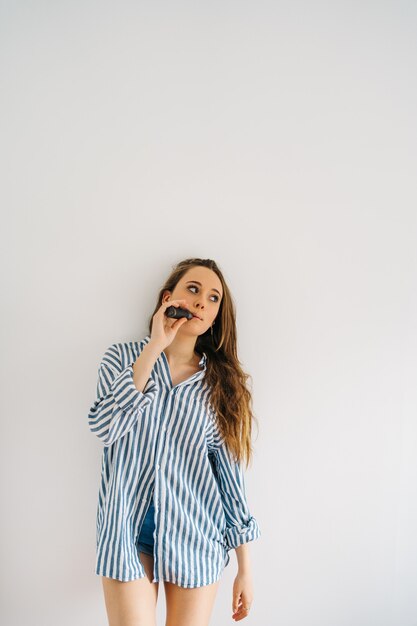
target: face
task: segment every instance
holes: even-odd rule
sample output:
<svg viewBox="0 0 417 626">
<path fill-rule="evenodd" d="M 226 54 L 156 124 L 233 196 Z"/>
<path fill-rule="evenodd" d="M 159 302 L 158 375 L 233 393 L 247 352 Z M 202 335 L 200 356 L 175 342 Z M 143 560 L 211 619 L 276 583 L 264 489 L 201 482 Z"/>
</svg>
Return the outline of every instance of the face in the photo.
<svg viewBox="0 0 417 626">
<path fill-rule="evenodd" d="M 164 301 L 171 299 L 185 299 L 186 308 L 201 319 L 193 318 L 184 323 L 179 331 L 192 332 L 200 335 L 207 331 L 215 320 L 220 308 L 220 304 L 223 297 L 223 291 L 222 284 L 217 274 L 208 268 L 203 266 L 198 266 L 190 269 L 186 272 L 177 284 L 172 293 L 168 291 L 164 293 Z"/>
</svg>

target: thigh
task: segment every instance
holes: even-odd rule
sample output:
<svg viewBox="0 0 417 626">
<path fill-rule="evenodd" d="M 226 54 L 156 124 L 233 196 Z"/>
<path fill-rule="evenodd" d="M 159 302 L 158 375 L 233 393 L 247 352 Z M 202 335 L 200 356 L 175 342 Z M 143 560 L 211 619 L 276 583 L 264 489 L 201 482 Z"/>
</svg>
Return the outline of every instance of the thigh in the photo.
<svg viewBox="0 0 417 626">
<path fill-rule="evenodd" d="M 218 589 L 219 581 L 212 584 L 194 588 L 184 588 L 164 580 L 166 603 L 166 611 L 167 617 L 165 626 L 208 626 L 214 603 Z"/>
<path fill-rule="evenodd" d="M 146 577 L 131 581 L 125 582 L 102 576 L 102 583 L 104 594 L 109 626 L 156 626 L 156 606 L 158 594 L 159 583 L 152 583 L 153 575 L 153 557 L 140 551 L 140 559 L 145 569 Z"/>
</svg>

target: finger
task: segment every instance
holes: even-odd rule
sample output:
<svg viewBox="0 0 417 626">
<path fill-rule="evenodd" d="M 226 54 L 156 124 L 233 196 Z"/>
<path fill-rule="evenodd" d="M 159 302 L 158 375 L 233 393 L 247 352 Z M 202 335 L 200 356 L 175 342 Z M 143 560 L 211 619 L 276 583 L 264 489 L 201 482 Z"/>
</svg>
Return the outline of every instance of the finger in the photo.
<svg viewBox="0 0 417 626">
<path fill-rule="evenodd" d="M 175 329 L 188 321 L 188 319 L 184 317 L 185 318 L 180 318 L 170 327 Z"/>
<path fill-rule="evenodd" d="M 249 607 L 250 606 L 248 602 L 246 602 L 245 604 L 243 595 L 241 595 L 234 603 L 233 608 L 234 614 L 238 614 L 245 613 L 244 609 Z"/>
<path fill-rule="evenodd" d="M 241 619 L 248 616 L 249 615 L 249 611 L 247 610 L 240 609 L 234 613 L 232 614 L 233 619 Z"/>
<path fill-rule="evenodd" d="M 250 607 L 249 605 L 244 605 L 242 604 L 234 614 L 234 617 L 239 616 L 245 616 L 249 613 Z"/>
<path fill-rule="evenodd" d="M 177 305 L 180 303 L 184 303 L 187 301 L 184 299 L 177 299 L 175 300 L 169 300 L 163 303 L 166 305 L 164 306 Z"/>
<path fill-rule="evenodd" d="M 241 605 L 235 613 L 244 614 L 249 612 L 250 608 L 251 607 Z"/>
<path fill-rule="evenodd" d="M 167 309 L 171 306 L 175 306 L 177 308 L 179 307 L 181 302 L 184 302 L 181 300 L 173 300 L 171 301 L 163 302 L 158 310 L 155 314 L 156 315 L 163 315 Z"/>
<path fill-rule="evenodd" d="M 233 603 L 232 611 L 236 612 L 241 609 L 242 605 L 242 603 L 237 601 Z"/>
<path fill-rule="evenodd" d="M 173 306 L 177 308 L 179 308 L 184 302 L 185 304 L 185 300 L 171 300 L 173 301 L 168 301 L 163 303 L 160 308 L 158 312 L 159 313 L 165 313 L 165 312 L 169 307 Z"/>
</svg>

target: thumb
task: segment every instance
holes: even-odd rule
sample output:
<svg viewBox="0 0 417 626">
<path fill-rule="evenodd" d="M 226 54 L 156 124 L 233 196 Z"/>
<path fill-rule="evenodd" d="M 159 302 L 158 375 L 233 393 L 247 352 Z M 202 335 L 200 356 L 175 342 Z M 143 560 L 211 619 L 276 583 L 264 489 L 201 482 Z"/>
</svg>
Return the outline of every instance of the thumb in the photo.
<svg viewBox="0 0 417 626">
<path fill-rule="evenodd" d="M 239 593 L 235 593 L 233 594 L 233 598 L 232 609 L 233 613 L 237 612 L 238 608 L 239 601 L 240 595 Z"/>
<path fill-rule="evenodd" d="M 184 318 L 180 318 L 174 323 L 176 324 L 173 324 L 172 328 L 176 329 L 180 327 L 182 325 L 188 321 L 186 317 L 182 317 Z"/>
</svg>

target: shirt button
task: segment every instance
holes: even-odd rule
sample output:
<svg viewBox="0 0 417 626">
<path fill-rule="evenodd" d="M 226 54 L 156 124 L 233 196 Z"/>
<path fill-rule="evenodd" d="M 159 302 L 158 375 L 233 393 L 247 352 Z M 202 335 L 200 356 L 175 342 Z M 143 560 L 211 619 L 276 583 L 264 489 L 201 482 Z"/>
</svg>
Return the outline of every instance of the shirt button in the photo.
<svg viewBox="0 0 417 626">
<path fill-rule="evenodd" d="M 160 466 L 158 463 L 156 466 L 156 470 L 157 468 L 159 471 Z"/>
</svg>

